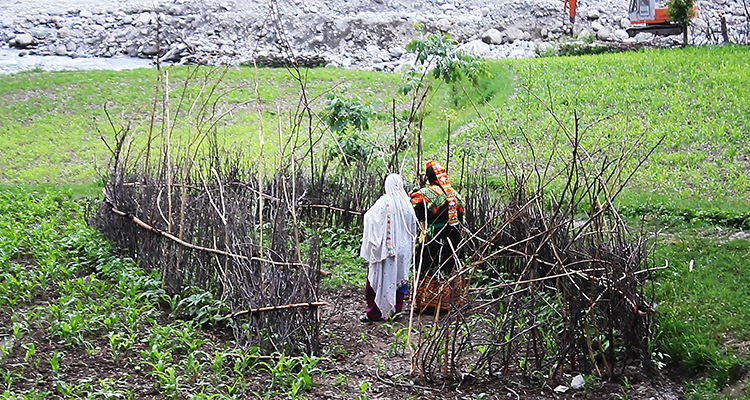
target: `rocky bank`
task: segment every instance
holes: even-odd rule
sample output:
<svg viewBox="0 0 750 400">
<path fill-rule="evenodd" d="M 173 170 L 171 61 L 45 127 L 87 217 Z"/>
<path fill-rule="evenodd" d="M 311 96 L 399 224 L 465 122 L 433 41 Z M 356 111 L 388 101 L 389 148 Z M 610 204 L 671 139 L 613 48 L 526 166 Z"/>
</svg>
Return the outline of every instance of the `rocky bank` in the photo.
<svg viewBox="0 0 750 400">
<path fill-rule="evenodd" d="M 311 65 L 332 65 L 390 71 L 411 60 L 403 47 L 417 35 L 415 25 L 420 24 L 428 32 L 447 32 L 467 49 L 486 57 L 533 57 L 556 43 L 577 40 L 654 45 L 673 45 L 681 43 L 681 36 L 659 37 L 643 33 L 630 38 L 625 30 L 630 23 L 627 17 L 628 0 L 579 0 L 576 22 L 572 24 L 563 12 L 563 0 L 244 0 L 173 0 L 169 1 L 65 0 L 54 2 L 23 0 L 0 0 L 0 46 L 25 50 L 19 54 L 58 55 L 74 57 L 108 57 L 123 56 L 151 58 L 180 63 L 246 63 L 257 61 L 267 65 L 282 62 L 288 55 L 279 44 L 287 43 L 304 62 Z M 689 31 L 694 44 L 718 44 L 723 42 L 720 23 L 722 15 L 727 22 L 730 42 L 748 43 L 750 36 L 749 0 L 699 0 L 700 14 Z"/>
</svg>

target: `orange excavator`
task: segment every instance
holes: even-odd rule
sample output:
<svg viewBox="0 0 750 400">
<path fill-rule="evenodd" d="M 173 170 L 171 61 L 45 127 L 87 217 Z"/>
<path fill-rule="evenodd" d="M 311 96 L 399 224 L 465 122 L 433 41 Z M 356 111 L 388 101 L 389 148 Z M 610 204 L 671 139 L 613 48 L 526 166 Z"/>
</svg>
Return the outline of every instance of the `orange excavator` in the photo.
<svg viewBox="0 0 750 400">
<path fill-rule="evenodd" d="M 631 38 L 640 32 L 646 32 L 662 36 L 677 35 L 683 33 L 683 25 L 670 19 L 667 7 L 657 8 L 655 5 L 655 0 L 630 0 L 628 15 L 632 25 L 626 30 Z M 565 0 L 564 11 L 569 15 L 571 23 L 575 22 L 577 0 Z M 698 7 L 694 6 L 694 17 L 697 17 Z"/>
</svg>

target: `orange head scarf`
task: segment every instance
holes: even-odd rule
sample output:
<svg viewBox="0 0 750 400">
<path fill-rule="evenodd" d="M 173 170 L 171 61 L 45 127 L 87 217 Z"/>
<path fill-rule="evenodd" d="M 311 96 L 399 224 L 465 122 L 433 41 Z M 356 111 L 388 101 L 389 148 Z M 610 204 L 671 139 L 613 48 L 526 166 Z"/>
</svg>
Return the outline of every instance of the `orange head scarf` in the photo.
<svg viewBox="0 0 750 400">
<path fill-rule="evenodd" d="M 435 174 L 438 183 L 446 194 L 448 206 L 448 224 L 454 226 L 458 224 L 458 209 L 457 194 L 451 185 L 445 168 L 438 160 L 432 160 L 427 163 L 427 168 L 431 168 Z"/>
</svg>

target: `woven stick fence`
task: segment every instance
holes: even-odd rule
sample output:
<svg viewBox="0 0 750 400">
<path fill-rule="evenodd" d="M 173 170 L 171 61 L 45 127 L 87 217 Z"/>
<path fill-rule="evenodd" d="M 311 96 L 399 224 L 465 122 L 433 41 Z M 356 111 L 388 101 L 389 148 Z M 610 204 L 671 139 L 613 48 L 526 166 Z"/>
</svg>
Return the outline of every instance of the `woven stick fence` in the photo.
<svg viewBox="0 0 750 400">
<path fill-rule="evenodd" d="M 177 97 L 180 101 L 175 109 L 170 109 L 173 99 L 167 73 L 159 72 L 156 96 L 147 135 L 135 131 L 130 124 L 118 125 L 110 118 L 113 136 L 105 140 L 112 153 L 112 166 L 103 192 L 104 197 L 93 222 L 110 240 L 139 262 L 145 270 L 160 272 L 167 296 L 183 295 L 195 288 L 210 293 L 229 307 L 229 314 L 213 315 L 213 319 L 230 322 L 238 345 L 256 346 L 264 353 L 316 354 L 319 350 L 318 308 L 325 305 L 318 296 L 319 280 L 328 273 L 321 269 L 319 228 L 322 224 L 357 225 L 365 204 L 373 201 L 377 185 L 365 168 L 349 168 L 337 176 L 321 174 L 314 179 L 302 172 L 302 161 L 311 150 L 298 145 L 297 136 L 291 135 L 284 143 L 279 132 L 282 149 L 271 172 L 264 171 L 264 162 L 222 149 L 217 131 L 223 118 L 255 101 L 226 105 L 222 100 L 228 92 L 220 87 L 224 74 L 221 68 L 196 68 L 189 71 Z M 301 119 L 294 117 L 292 131 L 301 132 Z M 194 93 L 205 93 L 190 104 L 183 102 Z M 324 132 L 310 130 L 308 134 L 321 136 Z M 304 110 L 311 106 L 305 102 L 297 109 Z M 184 127 L 176 134 L 178 123 Z"/>
<path fill-rule="evenodd" d="M 431 334 L 418 337 L 412 357 L 412 373 L 429 381 L 444 380 L 463 382 L 490 377 L 520 375 L 550 378 L 562 372 L 582 372 L 604 377 L 618 376 L 628 363 L 635 361 L 651 369 L 652 307 L 644 289 L 652 271 L 663 267 L 650 265 L 648 238 L 630 229 L 619 216 L 614 201 L 627 184 L 628 180 L 659 143 L 638 153 L 624 150 L 613 158 L 610 152 L 585 151 L 577 127 L 569 136 L 570 147 L 565 153 L 568 158 L 554 180 L 539 180 L 544 174 L 536 170 L 506 171 L 511 180 L 506 186 L 508 195 L 500 196 L 491 188 L 492 171 L 468 173 L 460 192 L 467 198 L 466 229 L 459 247 L 466 257 L 459 260 L 462 267 L 452 279 L 465 281 L 467 289 L 459 299 L 445 298 L 451 309 L 437 313 L 428 324 Z M 630 176 L 622 172 L 627 164 Z M 532 185 L 529 177 L 538 178 Z"/>
</svg>

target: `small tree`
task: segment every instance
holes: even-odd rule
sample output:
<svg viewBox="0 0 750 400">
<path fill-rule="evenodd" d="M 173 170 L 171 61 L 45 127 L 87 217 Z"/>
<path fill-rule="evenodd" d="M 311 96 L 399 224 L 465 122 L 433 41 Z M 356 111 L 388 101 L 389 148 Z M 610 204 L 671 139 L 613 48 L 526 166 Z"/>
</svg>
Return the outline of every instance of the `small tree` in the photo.
<svg viewBox="0 0 750 400">
<path fill-rule="evenodd" d="M 678 23 L 682 26 L 683 34 L 683 48 L 688 44 L 688 27 L 695 14 L 694 8 L 695 0 L 669 0 L 667 3 L 669 15 L 670 19 Z"/>
<path fill-rule="evenodd" d="M 370 106 L 364 104 L 359 97 L 345 98 L 333 93 L 326 93 L 325 112 L 322 119 L 336 135 L 338 149 L 331 154 L 329 158 L 335 158 L 339 155 L 343 156 L 345 164 L 352 162 L 363 161 L 371 154 L 371 148 L 362 137 L 360 133 L 369 129 L 369 119 L 374 115 Z"/>
</svg>

